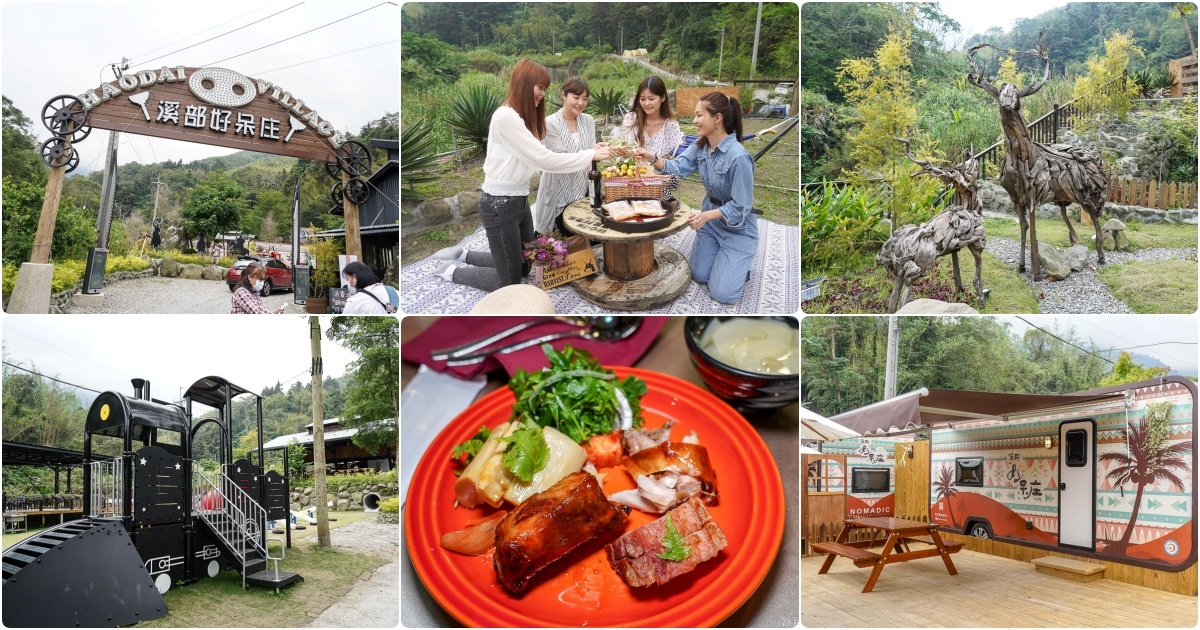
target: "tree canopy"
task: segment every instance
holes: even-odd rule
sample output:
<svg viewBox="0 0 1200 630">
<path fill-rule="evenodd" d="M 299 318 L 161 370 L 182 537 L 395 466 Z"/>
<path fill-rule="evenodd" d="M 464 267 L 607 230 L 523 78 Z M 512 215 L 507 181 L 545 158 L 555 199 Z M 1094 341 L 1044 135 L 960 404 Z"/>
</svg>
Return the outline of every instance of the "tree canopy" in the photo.
<svg viewBox="0 0 1200 630">
<path fill-rule="evenodd" d="M 345 389 L 345 405 L 341 418 L 343 426 L 360 428 L 353 438 L 353 443 L 375 454 L 385 447 L 395 448 L 398 444 L 398 428 L 399 408 L 396 385 L 399 381 L 399 320 L 391 317 L 333 317 L 326 336 L 357 354 L 358 358 L 350 364 L 349 383 Z"/>
</svg>

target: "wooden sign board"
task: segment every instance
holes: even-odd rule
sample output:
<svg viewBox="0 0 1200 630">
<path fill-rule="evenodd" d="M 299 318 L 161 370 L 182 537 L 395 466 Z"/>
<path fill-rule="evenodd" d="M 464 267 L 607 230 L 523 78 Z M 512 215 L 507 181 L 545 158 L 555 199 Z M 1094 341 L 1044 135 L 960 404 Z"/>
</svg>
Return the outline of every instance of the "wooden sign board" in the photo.
<svg viewBox="0 0 1200 630">
<path fill-rule="evenodd" d="M 567 239 L 568 249 L 567 264 L 557 269 L 551 269 L 544 267 L 538 267 L 542 289 L 549 289 L 598 273 L 597 264 L 590 243 L 583 237 L 575 236 Z"/>
<path fill-rule="evenodd" d="M 195 68 L 178 66 L 156 70 L 143 70 L 84 92 L 77 97 L 88 111 L 87 124 L 96 128 L 327 162 L 333 162 L 335 149 L 341 142 L 333 125 L 281 86 L 262 79 L 254 79 L 224 68 Z"/>
<path fill-rule="evenodd" d="M 679 88 L 675 91 L 676 115 L 684 117 L 693 117 L 697 101 L 706 94 L 719 91 L 733 98 L 740 98 L 740 89 L 735 86 L 722 86 L 718 87 Z M 739 103 L 744 107 L 747 103 Z"/>
</svg>

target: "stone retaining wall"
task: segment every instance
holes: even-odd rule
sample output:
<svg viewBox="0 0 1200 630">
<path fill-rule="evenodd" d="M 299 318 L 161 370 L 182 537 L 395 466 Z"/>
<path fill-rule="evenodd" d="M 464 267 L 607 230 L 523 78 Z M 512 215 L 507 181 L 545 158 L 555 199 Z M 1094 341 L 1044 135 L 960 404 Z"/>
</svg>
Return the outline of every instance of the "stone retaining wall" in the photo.
<svg viewBox="0 0 1200 630">
<path fill-rule="evenodd" d="M 433 230 L 443 226 L 455 223 L 466 218 L 478 215 L 481 194 L 479 190 L 461 191 L 452 197 L 427 200 L 415 206 L 401 205 L 401 228 L 404 234 L 417 234 Z M 530 182 L 530 193 L 537 193 L 541 173 L 535 173 Z"/>
<path fill-rule="evenodd" d="M 51 314 L 63 314 L 64 310 L 71 300 L 72 296 L 81 292 L 83 284 L 82 277 L 73 288 L 56 293 L 52 293 L 50 311 Z M 153 269 L 141 270 L 143 271 L 132 272 L 124 271 L 106 275 L 104 281 L 105 285 L 124 280 L 143 278 L 150 277 L 156 275 Z"/>
<path fill-rule="evenodd" d="M 372 492 L 377 493 L 381 500 L 398 495 L 397 487 L 376 484 L 369 487 L 365 490 L 344 490 L 334 493 L 331 488 L 327 499 L 334 504 L 330 509 L 342 511 L 363 511 L 363 497 L 365 493 Z M 290 498 L 290 509 L 294 511 L 302 511 L 314 506 L 312 499 L 313 488 L 308 486 L 293 489 Z"/>
<path fill-rule="evenodd" d="M 1107 218 L 1117 218 L 1125 222 L 1134 221 L 1145 223 L 1178 223 L 1197 224 L 1197 209 L 1181 209 L 1163 210 L 1138 206 L 1119 205 L 1113 202 L 1107 202 L 1104 207 L 1103 216 Z M 978 194 L 985 210 L 1006 213 L 1015 217 L 1014 205 L 1008 194 L 996 180 L 979 180 L 978 185 Z M 1055 204 L 1044 204 L 1037 209 L 1037 218 L 1060 218 L 1060 208 Z M 1074 221 L 1078 219 L 1079 214 L 1082 210 L 1079 204 L 1070 204 L 1067 209 Z"/>
</svg>

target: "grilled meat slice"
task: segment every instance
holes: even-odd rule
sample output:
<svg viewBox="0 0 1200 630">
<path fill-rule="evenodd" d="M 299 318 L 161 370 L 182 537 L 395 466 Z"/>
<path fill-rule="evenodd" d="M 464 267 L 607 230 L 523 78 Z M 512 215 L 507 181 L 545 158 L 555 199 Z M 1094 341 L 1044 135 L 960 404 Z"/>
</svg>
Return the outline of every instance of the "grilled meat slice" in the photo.
<svg viewBox="0 0 1200 630">
<path fill-rule="evenodd" d="M 674 578 L 694 570 L 699 564 L 715 557 L 727 544 L 724 534 L 702 502 L 697 498 L 692 498 L 670 512 L 665 516 L 624 535 L 606 547 L 606 553 L 610 564 L 631 588 L 664 584 Z M 663 552 L 662 540 L 666 533 L 666 520 L 668 516 L 684 540 L 691 553 L 688 557 L 680 561 L 665 560 L 656 555 Z"/>
<path fill-rule="evenodd" d="M 659 445 L 669 439 L 673 420 L 668 420 L 662 427 L 652 430 L 639 430 L 631 429 L 623 431 L 621 437 L 621 442 L 626 455 L 632 455 L 644 449 Z"/>
<path fill-rule="evenodd" d="M 530 577 L 584 542 L 626 524 L 629 508 L 608 502 L 595 477 L 585 472 L 576 472 L 567 476 L 545 491 L 531 496 L 513 510 L 496 528 L 494 566 L 499 582 L 509 591 L 515 593 L 524 589 Z"/>
<path fill-rule="evenodd" d="M 706 447 L 697 444 L 667 441 L 652 447 L 644 449 L 624 459 L 624 464 L 627 471 L 642 488 L 641 476 L 650 475 L 659 478 L 667 474 L 679 475 L 687 490 L 691 489 L 690 481 L 684 478 L 689 477 L 699 482 L 701 495 L 705 503 L 712 505 L 718 502 L 717 476 L 711 465 Z M 669 487 L 674 490 L 680 484 L 676 480 Z"/>
</svg>

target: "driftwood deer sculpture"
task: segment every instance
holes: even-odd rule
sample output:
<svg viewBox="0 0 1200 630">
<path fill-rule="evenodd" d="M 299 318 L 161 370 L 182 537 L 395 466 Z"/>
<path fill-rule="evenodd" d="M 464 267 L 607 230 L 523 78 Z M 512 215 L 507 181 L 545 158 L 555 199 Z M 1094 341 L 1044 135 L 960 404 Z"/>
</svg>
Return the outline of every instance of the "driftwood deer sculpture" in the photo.
<svg viewBox="0 0 1200 630">
<path fill-rule="evenodd" d="M 1037 47 L 1022 53 L 1039 59 L 1045 64 L 1042 79 L 1022 89 L 1006 82 L 998 89 L 987 79 L 975 60 L 975 52 L 982 47 L 995 47 L 987 43 L 979 43 L 968 50 L 970 69 L 967 79 L 970 83 L 984 90 L 999 102 L 1001 124 L 1006 140 L 1007 149 L 1000 175 L 1001 184 L 1013 201 L 1021 226 L 1021 248 L 1017 271 L 1025 273 L 1026 230 L 1029 232 L 1031 265 L 1034 279 L 1040 279 L 1040 261 L 1036 231 L 1036 208 L 1045 203 L 1056 203 L 1068 228 L 1071 245 L 1077 245 L 1078 238 L 1066 211 L 1068 204 L 1079 203 L 1092 219 L 1096 234 L 1096 248 L 1099 264 L 1104 264 L 1104 250 L 1099 218 L 1107 195 L 1108 179 L 1099 156 L 1088 150 L 1070 145 L 1034 143 L 1020 109 L 1020 99 L 1038 92 L 1047 80 L 1050 68 L 1047 43 L 1040 36 Z"/>
<path fill-rule="evenodd" d="M 960 164 L 944 169 L 912 156 L 909 139 L 895 138 L 905 145 L 908 159 L 922 168 L 914 174 L 932 175 L 955 188 L 958 202 L 919 226 L 909 225 L 896 230 L 876 256 L 877 263 L 885 267 L 895 278 L 895 285 L 889 300 L 888 313 L 895 313 L 906 301 L 911 283 L 927 274 L 935 266 L 937 258 L 947 254 L 951 255 L 954 281 L 957 290 L 963 293 L 958 257 L 959 250 L 969 248 L 975 259 L 975 275 L 974 284 L 978 308 L 982 311 L 987 293 L 983 287 L 982 274 L 982 254 L 986 245 L 986 236 L 983 224 L 982 205 L 977 196 L 976 181 L 978 174 L 978 161 L 972 158 L 970 151 L 964 151 L 963 160 Z"/>
</svg>

